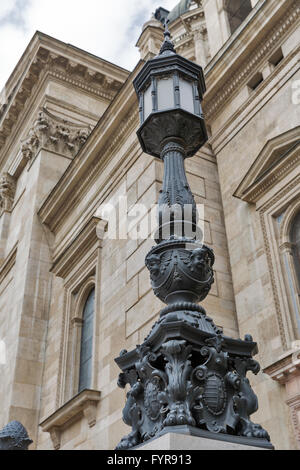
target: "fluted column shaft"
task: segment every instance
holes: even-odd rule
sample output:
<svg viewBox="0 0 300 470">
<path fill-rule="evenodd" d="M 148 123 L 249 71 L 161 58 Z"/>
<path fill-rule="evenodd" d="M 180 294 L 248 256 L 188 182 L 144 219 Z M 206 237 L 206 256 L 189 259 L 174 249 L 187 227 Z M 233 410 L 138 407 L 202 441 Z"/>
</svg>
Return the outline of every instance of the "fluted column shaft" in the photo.
<svg viewBox="0 0 300 470">
<path fill-rule="evenodd" d="M 186 177 L 184 164 L 185 154 L 184 148 L 179 143 L 171 141 L 167 143 L 162 149 L 161 157 L 164 162 L 164 175 L 162 188 L 158 202 L 159 206 L 158 212 L 159 216 L 159 240 L 166 239 L 172 236 L 192 237 L 191 232 L 195 229 L 197 221 L 197 213 L 195 201 Z"/>
</svg>

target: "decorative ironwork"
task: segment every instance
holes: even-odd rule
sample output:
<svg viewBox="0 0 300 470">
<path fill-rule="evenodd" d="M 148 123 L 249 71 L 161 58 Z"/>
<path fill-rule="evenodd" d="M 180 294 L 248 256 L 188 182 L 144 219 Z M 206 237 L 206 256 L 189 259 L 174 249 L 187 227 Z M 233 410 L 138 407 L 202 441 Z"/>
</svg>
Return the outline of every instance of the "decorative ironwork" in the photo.
<svg viewBox="0 0 300 470">
<path fill-rule="evenodd" d="M 166 19 L 164 24 L 165 28 L 164 36 L 164 40 L 160 50 L 160 54 L 164 54 L 167 55 L 171 53 L 176 53 L 173 42 L 171 41 L 171 37 L 170 33 L 168 29 L 168 22 L 170 22 Z"/>
</svg>

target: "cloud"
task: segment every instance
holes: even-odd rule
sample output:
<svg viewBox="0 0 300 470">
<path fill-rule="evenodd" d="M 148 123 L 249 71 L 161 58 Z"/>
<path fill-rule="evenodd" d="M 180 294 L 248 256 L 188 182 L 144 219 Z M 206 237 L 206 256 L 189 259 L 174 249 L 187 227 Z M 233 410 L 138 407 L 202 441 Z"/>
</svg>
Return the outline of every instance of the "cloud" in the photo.
<svg viewBox="0 0 300 470">
<path fill-rule="evenodd" d="M 1 90 L 35 32 L 37 30 L 87 51 L 130 70 L 134 67 L 139 59 L 139 53 L 135 45 L 140 34 L 143 23 L 149 19 L 159 5 L 170 10 L 179 0 L 116 0 L 112 1 L 100 0 L 0 0 L 0 90 Z"/>
<path fill-rule="evenodd" d="M 2 0 L 0 3 L 0 21 L 2 20 L 13 11 L 16 5 L 16 0 Z"/>
</svg>

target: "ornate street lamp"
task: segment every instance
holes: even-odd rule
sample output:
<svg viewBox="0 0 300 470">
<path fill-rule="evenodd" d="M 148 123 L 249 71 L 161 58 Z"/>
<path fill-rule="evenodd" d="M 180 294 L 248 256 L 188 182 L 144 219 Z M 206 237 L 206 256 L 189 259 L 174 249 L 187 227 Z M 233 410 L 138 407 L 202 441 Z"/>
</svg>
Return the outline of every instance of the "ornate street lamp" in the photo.
<svg viewBox="0 0 300 470">
<path fill-rule="evenodd" d="M 160 311 L 160 317 L 143 343 L 130 352 L 123 350 L 116 361 L 122 371 L 119 377 L 118 385 L 123 388 L 130 386 L 122 418 L 132 429 L 129 435 L 122 439 L 116 449 L 129 449 L 168 432 L 176 432 L 268 448 L 272 448 L 268 434 L 261 426 L 253 423 L 249 416 L 258 409 L 257 399 L 246 376 L 248 370 L 258 374 L 259 364 L 251 358 L 257 351 L 257 345 L 248 334 L 244 341 L 226 337 L 198 303 L 206 297 L 214 280 L 213 275 L 214 254 L 212 250 L 202 244 L 202 233 L 197 227 L 197 214 L 195 202 L 186 177 L 184 166 L 184 159 L 190 157 L 208 140 L 201 108 L 201 101 L 206 88 L 201 67 L 176 54 L 166 24 L 165 39 L 158 56 L 147 62 L 134 81 L 134 86 L 139 98 L 141 126 L 138 131 L 138 137 L 144 151 L 163 160 L 164 164 L 164 180 L 159 200 L 158 229 L 155 239 L 156 244 L 147 255 L 145 262 L 150 272 L 152 287 L 156 296 L 168 305 Z"/>
</svg>

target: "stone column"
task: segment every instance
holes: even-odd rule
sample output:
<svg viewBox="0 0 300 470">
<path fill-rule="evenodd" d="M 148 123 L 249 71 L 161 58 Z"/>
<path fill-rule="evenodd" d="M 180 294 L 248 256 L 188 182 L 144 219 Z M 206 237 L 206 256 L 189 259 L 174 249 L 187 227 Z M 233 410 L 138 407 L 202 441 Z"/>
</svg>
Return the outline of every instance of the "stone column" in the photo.
<svg viewBox="0 0 300 470">
<path fill-rule="evenodd" d="M 196 62 L 203 67 L 205 67 L 207 63 L 206 50 L 206 46 L 204 36 L 205 31 L 203 28 L 199 30 L 196 30 L 194 33 L 195 53 L 196 58 Z"/>
<path fill-rule="evenodd" d="M 208 38 L 211 55 L 213 57 L 221 48 L 229 38 L 231 34 L 230 28 L 227 16 L 227 13 L 224 8 L 224 0 L 203 0 L 203 7 L 207 29 L 208 34 Z"/>
<path fill-rule="evenodd" d="M 289 406 L 290 410 L 295 439 L 298 447 L 300 450 L 300 343 L 297 341 L 294 348 L 286 353 L 273 364 L 264 369 L 264 372 L 270 376 L 274 380 L 280 384 L 285 386 L 286 394 L 286 404 Z"/>
<path fill-rule="evenodd" d="M 7 173 L 3 173 L 0 178 L 0 265 L 5 257 L 5 253 L 6 243 L 8 235 L 9 230 L 10 216 L 14 200 L 16 185 L 15 179 Z"/>
<path fill-rule="evenodd" d="M 142 32 L 136 44 L 139 49 L 142 60 L 148 60 L 158 54 L 163 37 L 163 29 L 162 25 L 156 18 L 152 17 L 148 22 L 146 22 L 143 26 Z"/>
<path fill-rule="evenodd" d="M 44 108 L 39 113 L 27 137 L 21 144 L 20 154 L 26 169 L 26 184 L 23 192 L 22 200 L 27 213 L 21 213 L 16 256 L 15 260 L 14 293 L 10 314 L 17 324 L 18 334 L 15 355 L 15 362 L 11 384 L 11 398 L 8 413 L 8 419 L 12 421 L 18 419 L 25 426 L 33 440 L 33 448 L 35 447 L 38 427 L 40 400 L 45 346 L 48 318 L 48 309 L 51 290 L 52 275 L 50 271 L 52 265 L 51 236 L 42 226 L 37 213 L 42 203 L 55 185 L 89 135 L 90 130 L 89 126 L 81 126 L 64 120 L 51 114 Z"/>
</svg>

